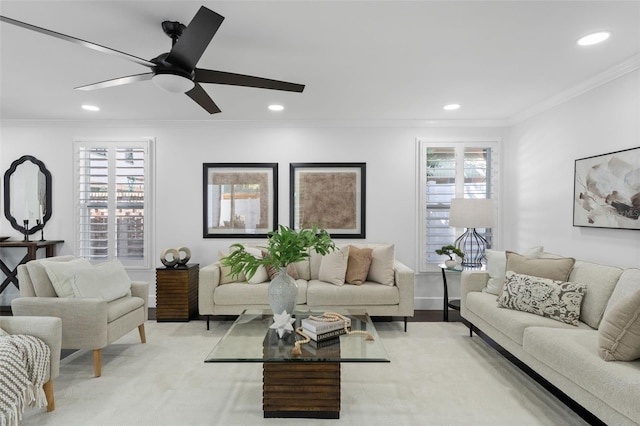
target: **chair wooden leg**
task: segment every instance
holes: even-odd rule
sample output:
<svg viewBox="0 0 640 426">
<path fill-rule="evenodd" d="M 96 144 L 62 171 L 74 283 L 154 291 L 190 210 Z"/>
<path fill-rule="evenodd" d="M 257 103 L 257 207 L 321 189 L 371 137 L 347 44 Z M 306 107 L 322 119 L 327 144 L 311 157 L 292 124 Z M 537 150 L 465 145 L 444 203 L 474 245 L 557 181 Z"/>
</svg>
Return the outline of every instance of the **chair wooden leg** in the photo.
<svg viewBox="0 0 640 426">
<path fill-rule="evenodd" d="M 47 404 L 47 412 L 50 412 L 55 410 L 54 392 L 53 388 L 53 384 L 52 380 L 47 381 L 49 382 L 44 383 L 43 388 L 44 391 L 46 396 Z"/>
<path fill-rule="evenodd" d="M 95 349 L 93 351 L 94 371 L 95 377 L 100 377 L 101 375 L 101 349 Z"/>
<path fill-rule="evenodd" d="M 142 324 L 138 326 L 138 328 L 139 332 L 141 341 L 143 344 L 146 343 L 146 338 L 144 324 Z"/>
</svg>

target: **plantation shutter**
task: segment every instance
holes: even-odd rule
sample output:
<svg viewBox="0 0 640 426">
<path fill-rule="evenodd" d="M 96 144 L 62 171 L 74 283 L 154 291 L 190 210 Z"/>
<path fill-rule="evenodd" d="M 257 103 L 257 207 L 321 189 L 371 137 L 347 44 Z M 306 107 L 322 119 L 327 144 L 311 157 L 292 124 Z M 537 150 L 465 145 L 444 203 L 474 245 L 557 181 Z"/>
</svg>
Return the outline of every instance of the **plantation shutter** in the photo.
<svg viewBox="0 0 640 426">
<path fill-rule="evenodd" d="M 462 231 L 449 227 L 449 213 L 452 198 L 490 198 L 497 199 L 497 183 L 498 170 L 496 141 L 475 141 L 441 142 L 419 141 L 419 228 L 418 232 L 420 248 L 419 271 L 424 272 L 432 270 L 429 265 L 441 263 L 445 258 L 436 254 L 435 250 L 445 245 L 452 244 Z M 490 248 L 493 240 L 493 229 L 477 229 L 477 231 L 487 239 Z"/>
<path fill-rule="evenodd" d="M 129 141 L 114 143 L 77 143 L 76 149 L 77 167 L 76 171 L 77 217 L 77 256 L 96 262 L 117 259 L 128 267 L 149 267 L 147 243 L 149 231 L 146 226 L 148 214 L 148 205 L 149 145 L 147 141 Z"/>
</svg>

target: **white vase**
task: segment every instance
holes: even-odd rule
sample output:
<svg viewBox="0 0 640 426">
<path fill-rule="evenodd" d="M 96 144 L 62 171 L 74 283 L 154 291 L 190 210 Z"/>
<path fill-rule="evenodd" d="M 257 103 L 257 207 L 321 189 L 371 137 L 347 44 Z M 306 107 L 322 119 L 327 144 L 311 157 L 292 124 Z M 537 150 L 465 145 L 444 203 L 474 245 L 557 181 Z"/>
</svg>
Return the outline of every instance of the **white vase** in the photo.
<svg viewBox="0 0 640 426">
<path fill-rule="evenodd" d="M 286 268 L 280 268 L 278 273 L 271 281 L 268 287 L 268 293 L 269 301 L 273 314 L 281 314 L 284 310 L 289 314 L 293 314 L 296 304 L 298 291 L 298 287 L 296 281 L 291 276 L 286 273 Z"/>
</svg>

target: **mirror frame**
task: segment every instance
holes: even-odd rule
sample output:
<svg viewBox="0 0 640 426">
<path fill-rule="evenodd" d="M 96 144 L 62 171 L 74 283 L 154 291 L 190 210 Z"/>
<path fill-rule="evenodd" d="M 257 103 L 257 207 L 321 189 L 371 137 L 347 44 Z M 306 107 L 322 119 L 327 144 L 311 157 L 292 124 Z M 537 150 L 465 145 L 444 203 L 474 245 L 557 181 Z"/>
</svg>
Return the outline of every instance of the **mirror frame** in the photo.
<svg viewBox="0 0 640 426">
<path fill-rule="evenodd" d="M 45 166 L 43 162 L 30 155 L 25 155 L 14 161 L 4 175 L 4 210 L 5 216 L 13 228 L 24 234 L 33 234 L 43 228 L 52 215 L 52 176 Z M 29 161 L 36 165 L 45 177 L 45 189 L 46 187 L 45 201 L 47 207 L 41 224 L 32 226 L 28 229 L 18 223 L 11 213 L 11 196 L 10 179 L 13 173 L 17 170 L 17 166 Z"/>
</svg>

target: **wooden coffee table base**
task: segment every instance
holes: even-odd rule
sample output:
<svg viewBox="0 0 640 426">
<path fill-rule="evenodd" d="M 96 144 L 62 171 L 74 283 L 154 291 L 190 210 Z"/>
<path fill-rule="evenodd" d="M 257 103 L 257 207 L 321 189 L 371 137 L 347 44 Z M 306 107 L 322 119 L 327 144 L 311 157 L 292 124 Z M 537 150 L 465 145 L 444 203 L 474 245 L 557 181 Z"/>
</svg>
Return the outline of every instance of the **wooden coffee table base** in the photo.
<svg viewBox="0 0 640 426">
<path fill-rule="evenodd" d="M 272 363 L 263 363 L 263 409 L 265 418 L 282 417 L 339 419 L 340 411 L 341 390 L 340 381 L 340 362 L 274 362 Z"/>
</svg>

